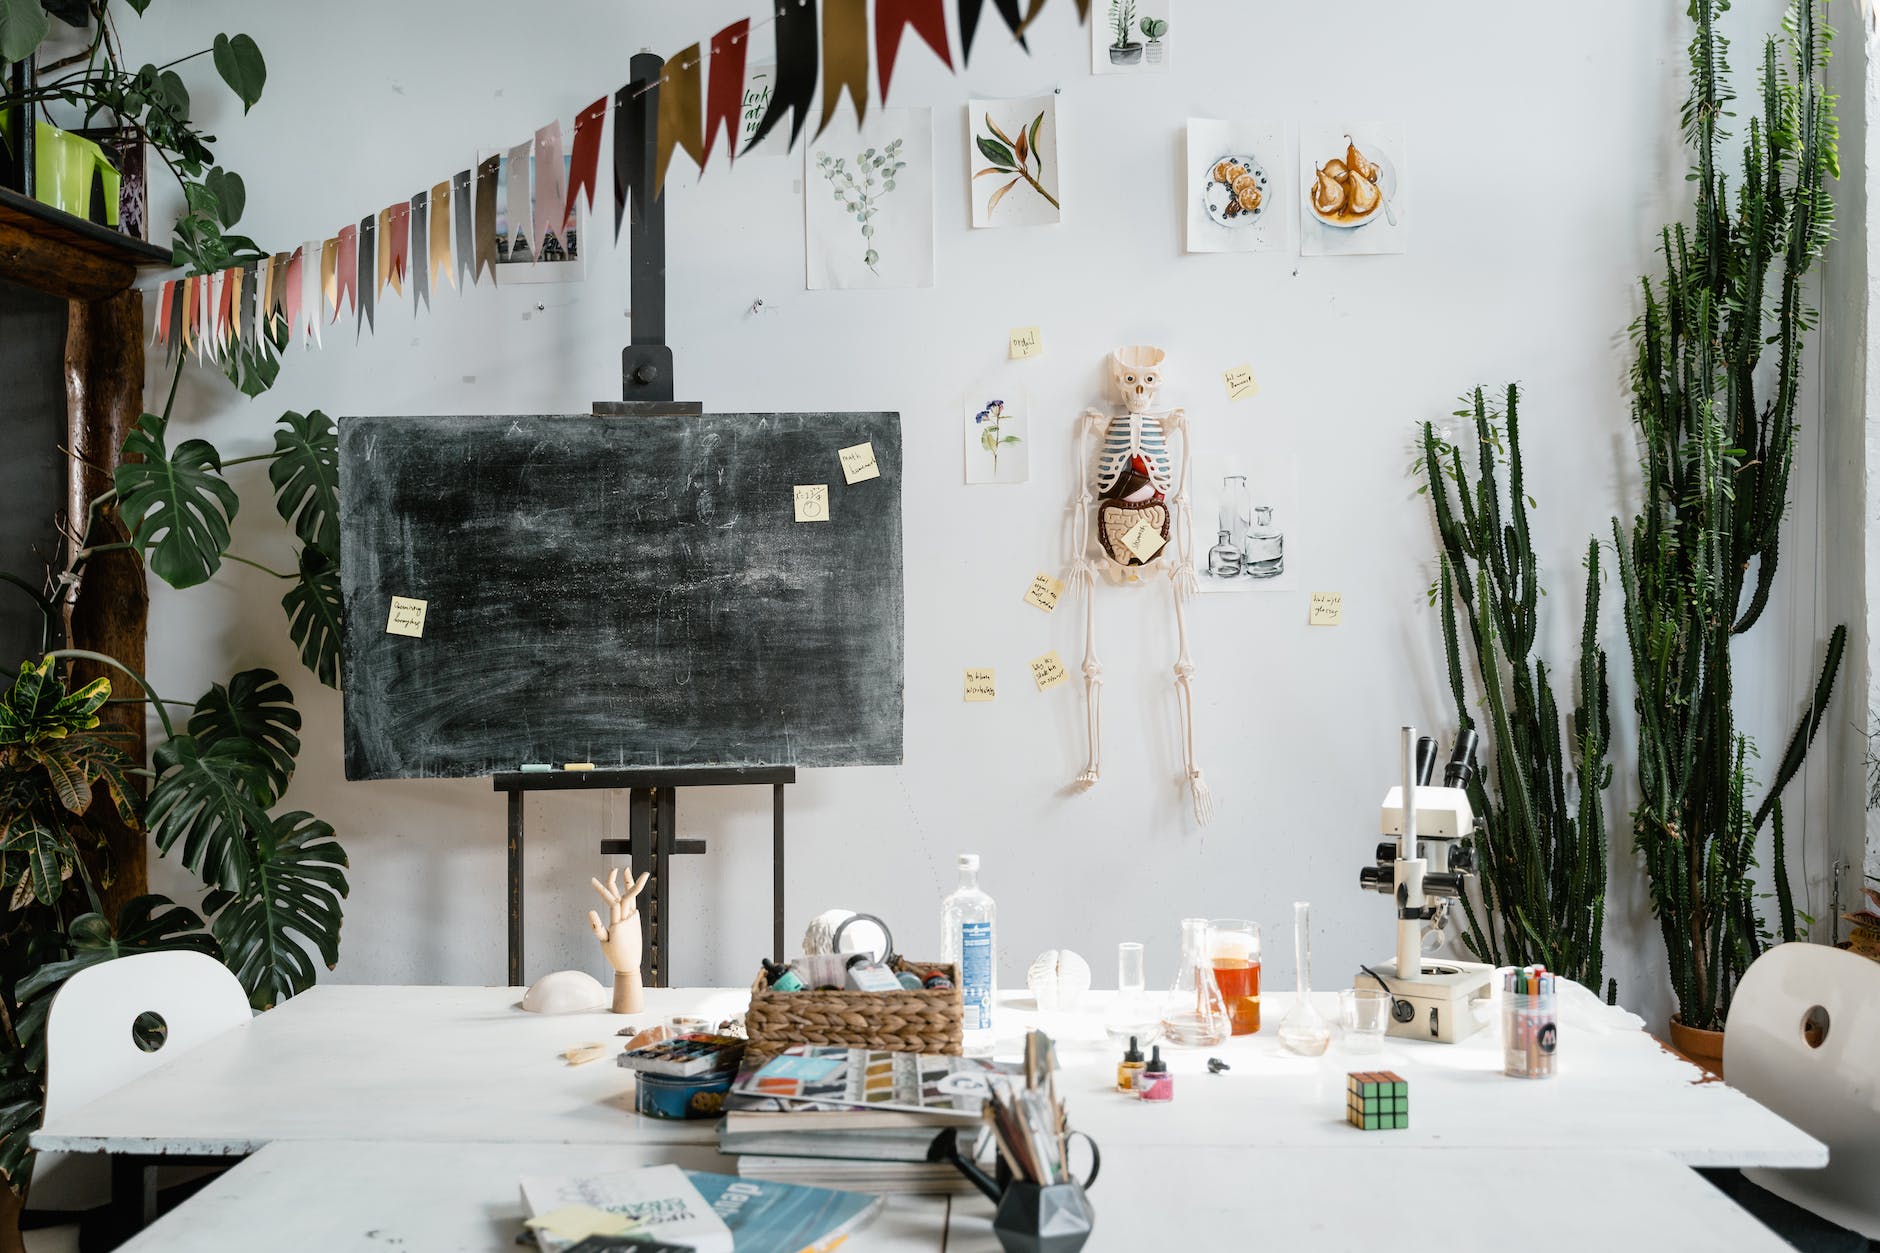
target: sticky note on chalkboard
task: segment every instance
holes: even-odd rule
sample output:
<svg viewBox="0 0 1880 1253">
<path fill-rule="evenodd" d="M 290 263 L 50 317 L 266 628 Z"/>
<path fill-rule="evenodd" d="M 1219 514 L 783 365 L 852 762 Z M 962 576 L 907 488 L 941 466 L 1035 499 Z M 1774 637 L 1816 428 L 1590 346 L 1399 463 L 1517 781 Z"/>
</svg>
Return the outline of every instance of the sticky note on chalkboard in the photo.
<svg viewBox="0 0 1880 1253">
<path fill-rule="evenodd" d="M 1310 596 L 1308 623 L 1312 626 L 1335 626 L 1340 624 L 1342 619 L 1342 592 L 1312 592 Z"/>
<path fill-rule="evenodd" d="M 1140 521 L 1122 537 L 1122 544 L 1141 561 L 1146 562 L 1165 545 L 1166 541 L 1158 528 L 1145 521 Z"/>
<path fill-rule="evenodd" d="M 794 489 L 794 518 L 796 522 L 825 522 L 829 520 L 829 507 L 828 486 L 824 484 L 796 485 Z"/>
<path fill-rule="evenodd" d="M 1034 357 L 1042 354 L 1041 330 L 1038 326 L 1013 328 L 1009 333 L 1009 359 L 1021 359 Z"/>
<path fill-rule="evenodd" d="M 1035 575 L 1025 596 L 1024 601 L 1048 613 L 1054 610 L 1064 589 L 1064 583 L 1041 572 Z"/>
<path fill-rule="evenodd" d="M 1228 398 L 1233 401 L 1257 395 L 1259 390 L 1250 365 L 1240 365 L 1228 369 L 1223 376 Z"/>
<path fill-rule="evenodd" d="M 1067 681 L 1069 676 L 1057 651 L 1053 651 L 1029 661 L 1029 666 L 1038 691 L 1046 691 Z"/>
<path fill-rule="evenodd" d="M 967 668 L 964 672 L 964 701 L 969 702 L 989 702 L 994 700 L 996 696 L 995 671 L 991 668 Z"/>
<path fill-rule="evenodd" d="M 846 483 L 851 484 L 879 477 L 880 473 L 871 442 L 865 442 L 861 444 L 840 449 L 838 454 Z"/>
<path fill-rule="evenodd" d="M 387 633 L 411 637 L 422 637 L 428 605 L 427 600 L 394 596 L 391 601 L 386 629 Z"/>
</svg>

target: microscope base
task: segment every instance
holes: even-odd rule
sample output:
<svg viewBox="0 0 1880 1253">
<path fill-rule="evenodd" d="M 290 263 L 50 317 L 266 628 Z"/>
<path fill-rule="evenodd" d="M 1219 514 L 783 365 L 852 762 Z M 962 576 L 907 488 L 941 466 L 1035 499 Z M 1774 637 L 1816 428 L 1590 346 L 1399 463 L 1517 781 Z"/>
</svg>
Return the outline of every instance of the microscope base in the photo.
<svg viewBox="0 0 1880 1253">
<path fill-rule="evenodd" d="M 1396 1001 L 1388 1031 L 1390 1037 L 1456 1044 L 1487 1024 L 1477 1020 L 1473 1002 L 1491 997 L 1493 967 L 1483 964 L 1425 957 L 1415 978 L 1397 978 L 1395 958 L 1372 964 Z M 1374 988 L 1380 985 L 1369 975 L 1361 972 L 1354 981 L 1354 988 Z"/>
</svg>

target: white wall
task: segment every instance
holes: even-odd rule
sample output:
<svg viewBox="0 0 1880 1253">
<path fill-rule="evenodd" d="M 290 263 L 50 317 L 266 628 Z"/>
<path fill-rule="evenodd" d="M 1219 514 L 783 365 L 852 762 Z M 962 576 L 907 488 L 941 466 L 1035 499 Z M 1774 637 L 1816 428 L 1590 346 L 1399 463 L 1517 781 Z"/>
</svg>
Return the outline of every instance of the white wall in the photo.
<svg viewBox="0 0 1880 1253">
<path fill-rule="evenodd" d="M 1153 982 L 1171 975 L 1180 916 L 1199 913 L 1264 919 L 1276 982 L 1291 977 L 1288 901 L 1316 902 L 1318 980 L 1332 986 L 1392 945 L 1387 904 L 1357 890 L 1402 723 L 1449 727 L 1436 618 L 1426 604 L 1434 541 L 1407 467 L 1414 427 L 1473 384 L 1520 380 L 1555 671 L 1571 671 L 1584 544 L 1635 491 L 1624 338 L 1660 224 L 1686 204 L 1676 120 L 1686 28 L 1682 5 L 1595 0 L 1562 9 L 1474 0 L 1416 6 L 1373 0 L 1329 6 L 1194 0 L 1175 9 L 1168 76 L 1093 79 L 1072 4 L 1048 7 L 1027 59 L 987 19 L 970 72 L 952 78 L 917 44 L 904 48 L 892 103 L 936 108 L 937 288 L 874 293 L 804 292 L 799 158 L 676 174 L 669 188 L 671 316 L 680 392 L 715 409 L 898 409 L 906 427 L 907 714 L 905 767 L 807 772 L 791 794 L 790 930 L 831 904 L 884 914 L 913 954 L 931 952 L 954 851 L 977 849 L 1000 915 L 1005 980 L 1047 945 L 1084 951 L 1106 982 L 1116 941 L 1146 940 Z M 634 50 L 673 51 L 754 10 L 750 0 L 682 4 L 588 0 L 535 10 L 483 3 L 268 5 L 201 0 L 123 23 L 132 59 L 166 60 L 227 30 L 253 33 L 270 59 L 267 97 L 247 119 L 220 103 L 207 111 L 222 160 L 248 178 L 247 229 L 273 248 L 319 237 L 467 166 L 477 148 L 514 144 L 621 83 Z M 1169 604 L 1160 594 L 1104 593 L 1105 778 L 1088 796 L 1066 790 L 1082 762 L 1082 702 L 1071 686 L 1040 696 L 1021 683 L 1025 659 L 1052 647 L 1077 656 L 1076 614 L 1043 617 L 1018 600 L 1033 571 L 1059 565 L 1058 526 L 1073 489 L 1072 418 L 1100 395 L 1103 354 L 1129 341 L 1163 344 L 1203 445 L 1253 456 L 1275 428 L 1295 432 L 1306 507 L 1286 525 L 1300 592 L 1201 601 L 1191 618 L 1202 689 L 1196 734 L 1223 816 L 1198 831 L 1180 793 Z M 287 677 L 306 712 L 306 751 L 288 800 L 332 820 L 352 854 L 340 980 L 491 983 L 503 972 L 503 809 L 485 782 L 344 783 L 338 698 L 297 665 L 271 578 L 232 566 L 205 590 L 152 589 L 151 676 L 163 692 L 191 696 L 240 667 L 268 664 Z M 330 332 L 325 351 L 292 355 L 274 392 L 249 403 L 208 370 L 185 375 L 177 428 L 237 456 L 267 448 L 282 408 L 358 413 L 577 411 L 617 393 L 627 270 L 620 250 L 595 246 L 586 284 L 441 294 L 428 317 L 382 306 L 376 337 Z M 1327 113 L 1401 119 L 1410 137 L 1416 198 L 1411 254 L 1395 258 L 1182 255 L 1181 130 L 1188 115 L 1311 120 Z M 767 809 L 760 794 L 687 794 L 681 826 L 714 846 L 675 869 L 677 982 L 743 982 L 768 940 Z M 967 225 L 964 98 L 1059 90 L 1066 213 L 1061 227 L 973 233 Z M 583 922 L 602 814 L 594 799 L 531 801 L 529 969 L 601 965 Z M 1624 1000 L 1658 1019 L 1668 1010 L 1658 943 L 1629 847 L 1631 712 L 1613 580 L 1606 587 L 1618 761 L 1608 956 Z M 1003 490 L 960 485 L 959 392 L 986 378 L 1031 391 L 1036 441 L 1031 484 Z M 1787 734 L 1817 630 L 1781 614 L 1744 647 L 1739 691 L 1765 750 Z M 290 559 L 260 474 L 244 466 L 236 551 L 280 566 Z M 1304 588 L 1344 592 L 1345 626 L 1307 630 Z M 991 664 L 1004 682 L 996 705 L 960 702 L 961 667 Z M 1230 408 L 1218 375 L 1251 361 L 1264 392 Z M 1743 35 L 1775 29 L 1781 2 L 1753 0 L 1731 15 Z M 1007 364 L 1006 331 L 1040 324 L 1046 356 Z M 1785 562 L 1782 594 L 1812 599 L 1812 562 Z M 189 877 L 161 862 L 152 878 L 179 893 Z M 1796 805 L 1793 828 L 1825 824 L 1825 812 Z M 184 67 L 213 99 L 206 59 Z"/>
</svg>

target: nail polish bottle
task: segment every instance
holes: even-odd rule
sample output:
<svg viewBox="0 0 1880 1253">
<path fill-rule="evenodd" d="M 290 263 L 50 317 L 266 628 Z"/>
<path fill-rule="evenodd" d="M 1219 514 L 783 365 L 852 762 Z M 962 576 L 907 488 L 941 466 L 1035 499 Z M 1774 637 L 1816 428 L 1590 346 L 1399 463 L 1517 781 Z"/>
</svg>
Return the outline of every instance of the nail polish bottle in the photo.
<svg viewBox="0 0 1880 1253">
<path fill-rule="evenodd" d="M 1136 1079 L 1145 1069 L 1144 1059 L 1135 1036 L 1130 1036 L 1129 1046 L 1117 1068 L 1116 1084 L 1119 1092 L 1134 1095 L 1136 1091 Z"/>
<path fill-rule="evenodd" d="M 1152 1054 L 1138 1081 L 1140 1096 L 1143 1101 L 1172 1102 L 1174 1093 L 1173 1078 L 1165 1063 L 1160 1057 L 1159 1045 L 1152 1047 Z"/>
</svg>

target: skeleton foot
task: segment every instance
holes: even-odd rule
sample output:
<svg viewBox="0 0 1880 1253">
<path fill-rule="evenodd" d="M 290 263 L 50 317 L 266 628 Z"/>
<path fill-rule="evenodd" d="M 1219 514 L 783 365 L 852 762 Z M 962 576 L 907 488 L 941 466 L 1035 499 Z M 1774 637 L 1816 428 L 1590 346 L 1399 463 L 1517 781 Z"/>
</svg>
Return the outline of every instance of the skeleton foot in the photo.
<svg viewBox="0 0 1880 1253">
<path fill-rule="evenodd" d="M 1076 787 L 1081 791 L 1087 791 L 1095 785 L 1100 777 L 1097 769 L 1091 767 L 1078 775 L 1075 781 Z"/>
</svg>

